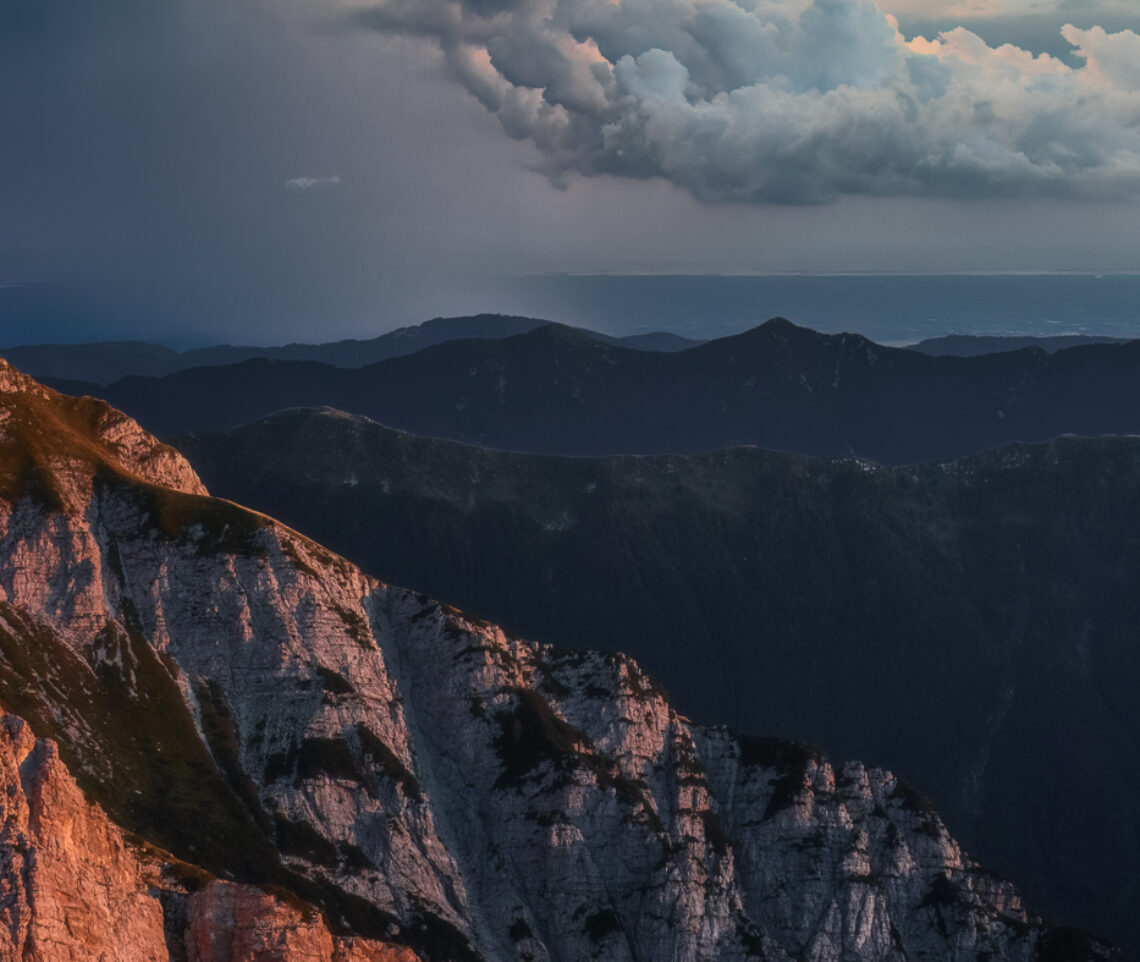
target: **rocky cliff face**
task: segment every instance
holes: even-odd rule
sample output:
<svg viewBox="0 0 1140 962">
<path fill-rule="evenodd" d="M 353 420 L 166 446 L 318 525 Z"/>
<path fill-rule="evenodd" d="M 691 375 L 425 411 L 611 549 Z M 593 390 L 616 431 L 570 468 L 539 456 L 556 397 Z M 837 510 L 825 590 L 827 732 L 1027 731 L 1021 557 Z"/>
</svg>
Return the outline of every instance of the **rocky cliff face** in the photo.
<svg viewBox="0 0 1140 962">
<path fill-rule="evenodd" d="M 401 942 L 427 959 L 543 960 L 1036 959 L 1064 950 L 1081 959 L 1109 955 L 1103 945 L 1051 932 L 1022 906 L 1016 890 L 964 856 L 926 803 L 887 772 L 831 764 L 804 746 L 694 726 L 626 656 L 564 651 L 520 640 L 410 591 L 386 586 L 269 518 L 208 498 L 184 461 L 96 402 L 57 397 L 7 368 L 0 372 L 0 703 L 59 744 L 35 743 L 19 721 L 6 724 L 2 903 L 14 958 L 63 959 L 83 925 L 125 942 L 98 951 L 110 959 L 400 959 L 381 943 Z M 179 885 L 156 882 L 154 866 L 182 866 Z M 53 865 L 67 886 L 27 871 L 29 865 Z M 127 939 L 120 915 L 150 934 Z"/>
<path fill-rule="evenodd" d="M 293 409 L 229 432 L 199 433 L 175 441 L 212 491 L 281 519 L 389 582 L 412 585 L 533 639 L 628 652 L 660 679 L 685 715 L 747 731 L 776 732 L 826 747 L 834 758 L 872 758 L 923 787 L 963 845 L 1010 876 L 1038 909 L 1115 939 L 1140 957 L 1138 896 L 1140 764 L 1140 607 L 1140 438 L 1061 438 L 1044 445 L 1021 445 L 947 462 L 893 469 L 743 448 L 688 457 L 561 458 L 509 453 L 409 435 L 342 412 Z"/>
<path fill-rule="evenodd" d="M 3 793 L 3 825 L 0 831 L 0 918 L 0 955 L 11 960 L 33 958 L 57 960 L 114 958 L 128 953 L 141 962 L 159 962 L 168 958 L 161 903 L 148 893 L 141 861 L 127 845 L 122 834 L 98 808 L 86 802 L 59 759 L 55 744 L 36 739 L 24 721 L 12 715 L 0 716 L 0 789 Z"/>
<path fill-rule="evenodd" d="M 0 958 L 33 962 L 87 962 L 91 960 L 150 962 L 416 962 L 416 956 L 404 947 L 362 939 L 334 938 L 314 909 L 249 886 L 214 880 L 136 838 L 128 838 L 97 805 L 87 801 L 60 760 L 56 743 L 36 738 L 23 718 L 0 714 L 0 791 L 4 800 L 0 825 Z"/>
</svg>

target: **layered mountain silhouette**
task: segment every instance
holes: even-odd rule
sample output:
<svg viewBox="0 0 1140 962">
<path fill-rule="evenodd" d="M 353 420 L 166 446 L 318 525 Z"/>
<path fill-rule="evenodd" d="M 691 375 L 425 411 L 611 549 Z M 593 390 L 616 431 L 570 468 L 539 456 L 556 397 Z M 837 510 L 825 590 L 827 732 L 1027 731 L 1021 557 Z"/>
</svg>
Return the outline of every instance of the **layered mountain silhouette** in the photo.
<svg viewBox="0 0 1140 962">
<path fill-rule="evenodd" d="M 409 590 L 389 587 L 277 521 L 209 496 L 185 460 L 100 401 L 62 398 L 0 363 L 0 817 L 0 870 L 5 900 L 0 955 L 47 962 L 93 957 L 160 962 L 246 959 L 345 962 L 604 959 L 622 962 L 825 959 L 1088 960 L 1118 957 L 1099 940 L 1048 926 L 1026 909 L 1016 888 L 964 855 L 923 796 L 888 772 L 854 763 L 834 767 L 814 748 L 696 725 L 677 714 L 658 687 L 627 656 L 560 649 L 525 641 Z"/>
<path fill-rule="evenodd" d="M 371 339 L 350 339 L 319 344 L 293 343 L 281 346 L 250 346 L 218 345 L 181 351 L 158 345 L 134 341 L 12 346 L 0 349 L 0 355 L 33 376 L 68 379 L 107 384 L 129 375 L 160 376 L 195 367 L 229 365 L 256 358 L 299 361 L 314 361 L 352 369 L 415 352 L 429 346 L 457 339 L 498 339 L 525 333 L 550 323 L 543 319 L 497 314 L 482 314 L 472 316 L 437 318 L 416 325 L 400 328 Z M 615 336 L 576 327 L 587 338 L 632 349 L 665 352 L 680 350 L 703 342 L 665 332 L 654 332 L 624 336 Z"/>
<path fill-rule="evenodd" d="M 777 731 L 907 772 L 933 796 L 957 833 L 1053 912 L 1140 947 L 1140 826 L 1135 803 L 1140 793 L 1140 652 L 1135 643 L 1140 617 L 1140 439 L 1062 439 L 914 467 L 883 468 L 855 460 L 820 460 L 743 448 L 690 457 L 569 458 L 511 454 L 407 435 L 337 411 L 292 410 L 231 431 L 185 435 L 176 442 L 215 492 L 278 516 L 388 580 L 412 584 L 529 636 L 569 645 L 585 634 L 595 645 L 632 654 L 660 679 L 686 713 L 748 730 Z"/>
<path fill-rule="evenodd" d="M 881 347 L 858 335 L 824 335 L 775 319 L 751 331 L 671 354 L 620 349 L 555 324 L 500 340 L 452 341 L 353 371 L 309 362 L 250 361 L 229 367 L 199 368 L 160 378 L 126 378 L 106 387 L 52 381 L 72 393 L 98 393 L 158 434 L 237 425 L 286 407 L 326 405 L 362 414 L 403 430 L 504 449 L 573 455 L 687 453 L 745 444 L 816 455 L 854 455 L 885 463 L 905 463 L 964 454 L 1016 441 L 1043 440 L 1066 432 L 1087 435 L 1140 433 L 1140 342 L 1074 348 L 1051 355 L 1038 349 L 973 357 L 931 357 L 915 351 Z"/>
<path fill-rule="evenodd" d="M 1014 335 L 949 335 L 925 339 L 909 346 L 914 350 L 933 355 L 973 356 L 977 355 L 1013 351 L 1036 347 L 1051 353 L 1073 347 L 1101 344 L 1124 344 L 1130 339 L 1107 336 L 1071 334 L 1046 336 Z"/>
</svg>

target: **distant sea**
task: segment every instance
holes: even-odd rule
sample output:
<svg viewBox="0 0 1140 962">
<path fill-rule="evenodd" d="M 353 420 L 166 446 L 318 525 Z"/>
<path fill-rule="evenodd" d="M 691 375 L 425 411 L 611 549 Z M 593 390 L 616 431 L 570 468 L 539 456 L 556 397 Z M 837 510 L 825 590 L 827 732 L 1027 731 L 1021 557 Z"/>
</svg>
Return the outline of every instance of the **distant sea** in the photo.
<svg viewBox="0 0 1140 962">
<path fill-rule="evenodd" d="M 1097 275 L 1070 273 L 979 274 L 826 274 L 682 275 L 554 274 L 472 279 L 440 277 L 429 283 L 396 284 L 382 297 L 340 319 L 335 303 L 319 318 L 308 316 L 306 307 L 251 303 L 213 309 L 208 295 L 201 304 L 137 300 L 129 290 L 59 284 L 0 284 L 0 346 L 32 343 L 127 339 L 148 340 L 180 349 L 224 342 L 263 344 L 370 337 L 433 317 L 491 312 L 525 314 L 621 335 L 661 330 L 706 340 L 737 333 L 777 315 L 825 333 L 857 332 L 883 344 L 901 345 L 944 334 L 1033 335 L 1086 334 L 1140 339 L 1140 276 L 1140 272 Z"/>
<path fill-rule="evenodd" d="M 546 275 L 506 280 L 516 311 L 622 335 L 661 329 L 694 338 L 712 338 L 737 333 L 777 315 L 826 333 L 857 332 L 881 343 L 899 345 L 945 334 L 1032 335 L 1088 334 L 1129 338 L 1140 337 L 1140 274 L 797 274 L 733 276 L 717 275 Z"/>
</svg>

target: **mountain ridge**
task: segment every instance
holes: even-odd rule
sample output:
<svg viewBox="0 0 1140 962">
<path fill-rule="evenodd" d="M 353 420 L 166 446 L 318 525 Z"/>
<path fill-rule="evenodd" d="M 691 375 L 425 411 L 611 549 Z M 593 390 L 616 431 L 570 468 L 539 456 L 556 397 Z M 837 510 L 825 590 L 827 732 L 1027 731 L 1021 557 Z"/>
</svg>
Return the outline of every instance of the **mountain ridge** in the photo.
<svg viewBox="0 0 1140 962">
<path fill-rule="evenodd" d="M 216 490 L 280 517 L 390 581 L 410 583 L 525 635 L 567 645 L 583 629 L 602 647 L 630 652 L 676 697 L 680 712 L 746 730 L 774 731 L 917 776 L 957 834 L 1057 915 L 1136 941 L 1132 904 L 1140 840 L 1129 800 L 1140 790 L 1139 719 L 1130 692 L 1140 681 L 1140 667 L 1129 640 L 1140 618 L 1130 585 L 1140 576 L 1140 555 L 1128 533 L 1140 527 L 1140 440 L 1065 438 L 922 465 L 889 469 L 851 458 L 828 461 L 746 447 L 690 456 L 620 456 L 598 459 L 500 452 L 402 433 L 342 412 L 292 410 L 236 430 L 174 439 Z M 1084 855 L 1086 846 L 1098 847 L 1095 872 Z"/>
<path fill-rule="evenodd" d="M 1035 336 L 1031 335 L 981 335 L 951 334 L 921 340 L 908 346 L 910 349 L 933 355 L 944 355 L 969 356 L 986 353 L 1000 353 L 1034 346 L 1051 353 L 1073 347 L 1094 344 L 1118 344 L 1125 343 L 1134 338 L 1080 334 Z"/>
<path fill-rule="evenodd" d="M 555 649 L 516 638 L 411 591 L 390 587 L 274 521 L 200 494 L 189 475 L 162 489 L 143 480 L 125 449 L 108 446 L 96 429 L 43 464 L 32 463 L 22 436 L 48 426 L 55 409 L 86 408 L 9 375 L 0 382 L 0 444 L 13 474 L 46 470 L 58 497 L 44 497 L 42 485 L 0 499 L 0 703 L 59 744 L 60 759 L 114 821 L 190 865 L 205 865 L 204 889 L 220 912 L 237 903 L 216 882 L 261 886 L 320 909 L 336 937 L 400 941 L 428 959 L 772 959 L 1037 959 L 1072 939 L 1026 912 L 1016 891 L 964 856 L 934 813 L 890 774 L 854 763 L 837 767 L 778 740 L 746 740 L 684 721 L 628 656 Z M 197 896 L 170 887 L 157 908 L 174 932 Z M 42 919 L 54 896 L 33 882 L 22 910 Z M 1103 942 L 1078 936 L 1072 954 L 1083 960 L 1114 957 Z M 13 871 L 15 851 L 0 848 L 0 871 Z M 109 472 L 89 457 L 104 446 Z"/>
<path fill-rule="evenodd" d="M 486 313 L 477 315 L 434 318 L 416 325 L 401 327 L 372 338 L 353 338 L 321 343 L 292 343 L 276 346 L 250 346 L 222 344 L 179 351 L 167 347 L 139 341 L 112 341 L 83 344 L 15 345 L 0 349 L 0 354 L 33 376 L 88 382 L 104 385 L 127 376 L 161 376 L 196 367 L 229 365 L 256 358 L 299 361 L 314 361 L 352 369 L 410 353 L 432 345 L 455 339 L 495 339 L 517 335 L 552 322 L 538 318 Z M 660 331 L 620 337 L 577 327 L 593 340 L 639 350 L 668 351 L 685 349 L 702 341 Z"/>
<path fill-rule="evenodd" d="M 784 322 L 669 354 L 640 352 L 586 340 L 564 328 L 548 326 L 501 340 L 451 341 L 350 372 L 309 362 L 249 361 L 239 366 L 191 369 L 160 379 L 128 378 L 107 387 L 54 382 L 63 389 L 101 395 L 160 435 L 248 423 L 281 408 L 329 405 L 422 435 L 439 436 L 498 449 L 579 455 L 692 453 L 745 444 L 820 456 L 856 456 L 891 465 L 949 458 L 1016 441 L 1039 441 L 1065 433 L 1089 435 L 1140 433 L 1140 342 L 1071 348 L 1051 355 L 1039 349 L 974 357 L 933 357 L 909 350 L 883 347 L 857 335 L 824 335 Z"/>
</svg>

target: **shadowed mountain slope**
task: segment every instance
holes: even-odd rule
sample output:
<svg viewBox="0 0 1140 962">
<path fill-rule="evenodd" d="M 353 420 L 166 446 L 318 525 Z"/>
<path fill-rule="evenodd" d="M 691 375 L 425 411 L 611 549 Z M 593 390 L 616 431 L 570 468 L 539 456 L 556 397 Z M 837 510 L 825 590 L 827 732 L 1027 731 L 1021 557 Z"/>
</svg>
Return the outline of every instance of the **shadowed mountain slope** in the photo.
<svg viewBox="0 0 1140 962">
<path fill-rule="evenodd" d="M 186 435 L 176 442 L 214 490 L 279 516 L 387 579 L 412 584 L 528 635 L 566 644 L 585 633 L 595 645 L 631 653 L 659 677 L 686 713 L 751 730 L 778 731 L 907 772 L 933 796 L 957 832 L 1052 911 L 1139 946 L 1140 779 L 1140 652 L 1135 643 L 1140 622 L 1140 440 L 1067 438 L 944 462 L 892 469 L 740 448 L 691 457 L 564 458 L 511 454 L 407 435 L 340 412 L 292 410 L 232 431 Z"/>
<path fill-rule="evenodd" d="M 1052 355 L 1036 349 L 968 358 L 927 356 L 911 350 L 883 348 L 857 335 L 821 335 L 778 319 L 751 331 L 671 354 L 630 351 L 603 344 L 570 329 L 552 325 L 502 340 L 453 341 L 353 371 L 307 362 L 251 361 L 229 367 L 193 369 L 158 379 L 127 378 L 107 387 L 58 384 L 71 392 L 97 392 L 159 434 L 240 424 L 285 407 L 326 405 L 362 414 L 401 429 L 503 449 L 578 455 L 684 453 L 748 444 L 815 455 L 856 455 L 889 464 L 955 456 L 1015 441 L 1040 440 L 1066 433 L 1090 435 L 1140 432 L 1140 342 L 1075 348 Z"/>
<path fill-rule="evenodd" d="M 407 952 L 382 943 L 403 942 L 430 962 L 556 962 L 592 958 L 623 962 L 827 959 L 1049 962 L 1114 958 L 1097 940 L 1047 926 L 1026 910 L 1016 889 L 963 854 L 924 798 L 887 772 L 854 763 L 835 768 L 814 748 L 691 724 L 627 656 L 562 650 L 519 639 L 411 591 L 389 587 L 271 518 L 207 496 L 184 460 L 104 404 L 60 397 L 0 363 L 0 694 L 1 876 L 6 897 L 0 956 L 62 962 L 89 950 L 133 962 L 247 958 L 331 962 L 408 961 Z"/>
</svg>

